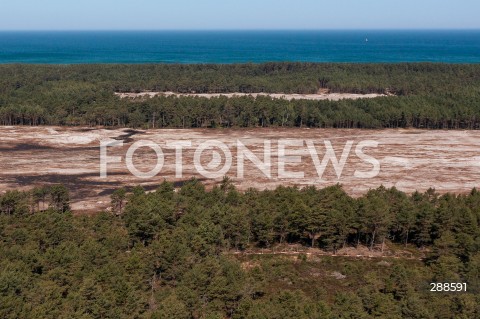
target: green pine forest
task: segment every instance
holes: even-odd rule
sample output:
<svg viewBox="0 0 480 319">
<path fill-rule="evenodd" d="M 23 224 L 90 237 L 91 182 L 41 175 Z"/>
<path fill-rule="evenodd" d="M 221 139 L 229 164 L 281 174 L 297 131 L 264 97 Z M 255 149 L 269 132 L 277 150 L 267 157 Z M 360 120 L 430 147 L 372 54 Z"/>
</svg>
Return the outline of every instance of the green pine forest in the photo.
<svg viewBox="0 0 480 319">
<path fill-rule="evenodd" d="M 113 211 L 90 215 L 69 213 L 69 193 L 62 185 L 35 188 L 29 192 L 9 191 L 0 197 L 0 318 L 277 318 L 480 318 L 480 192 L 474 189 L 467 195 L 437 194 L 434 190 L 408 195 L 395 189 L 377 188 L 358 198 L 352 198 L 338 185 L 322 189 L 286 187 L 262 191 L 252 189 L 239 193 L 226 177 L 221 184 L 208 191 L 199 180 L 189 180 L 179 189 L 164 181 L 155 192 L 147 192 L 139 186 L 115 191 L 111 196 Z M 333 255 L 343 248 L 362 246 L 378 253 L 384 248 L 384 257 L 356 258 Z M 430 282 L 467 282 L 467 292 L 430 292 Z M 275 253 L 294 244 L 299 254 L 288 255 Z M 405 253 L 403 258 L 388 257 L 392 251 Z M 306 254 L 324 251 L 324 255 Z M 264 254 L 247 254 L 258 251 Z"/>
<path fill-rule="evenodd" d="M 305 127 L 352 128 L 400 128 L 407 127 L 431 129 L 480 129 L 480 65 L 415 63 L 407 64 L 333 64 L 292 63 L 268 63 L 262 64 L 206 65 L 151 64 L 143 65 L 0 65 L 0 125 L 74 125 L 160 128 L 237 127 Z M 206 99 L 197 97 L 159 97 L 137 101 L 121 100 L 114 92 L 171 91 L 181 93 L 226 93 L 231 92 L 254 93 L 262 92 L 275 93 L 317 93 L 320 89 L 340 93 L 383 93 L 394 96 L 379 97 L 373 99 L 330 101 L 289 101 L 264 97 L 256 99 L 248 97 Z"/>
<path fill-rule="evenodd" d="M 314 188 L 279 187 L 274 190 L 237 190 L 227 177 L 219 185 L 208 189 L 198 180 L 188 180 L 179 187 L 165 180 L 155 191 L 147 191 L 140 186 L 117 189 L 111 196 L 111 210 L 90 214 L 71 212 L 69 190 L 60 184 L 0 192 L 0 318 L 47 318 L 260 319 L 368 319 L 372 318 L 465 319 L 480 318 L 480 191 L 474 189 L 466 195 L 439 194 L 433 189 L 420 193 L 406 194 L 394 188 L 376 188 L 358 198 L 351 197 L 338 185 L 321 189 Z M 102 64 L 80 65 L 0 65 L 0 125 L 44 125 L 126 127 L 149 129 L 168 128 L 225 128 L 258 127 L 474 129 L 480 129 L 480 65 L 415 63 L 389 64 L 266 63 L 261 64 L 207 65 L 153 64 L 131 65 Z M 232 98 L 160 97 L 137 99 L 121 99 L 113 93 L 150 91 L 188 93 L 293 93 L 312 94 L 320 91 L 340 93 L 376 93 L 388 95 L 371 99 L 331 101 L 314 101 L 243 97 Z M 466 283 L 467 289 L 461 292 L 432 292 L 430 283 Z"/>
</svg>

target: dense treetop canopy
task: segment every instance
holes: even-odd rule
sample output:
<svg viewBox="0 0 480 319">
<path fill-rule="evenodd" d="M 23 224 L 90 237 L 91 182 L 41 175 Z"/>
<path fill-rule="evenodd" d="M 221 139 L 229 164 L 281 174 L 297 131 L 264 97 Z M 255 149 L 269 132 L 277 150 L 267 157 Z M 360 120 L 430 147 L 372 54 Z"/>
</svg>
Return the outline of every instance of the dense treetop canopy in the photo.
<svg viewBox="0 0 480 319">
<path fill-rule="evenodd" d="M 0 65 L 0 124 L 7 125 L 96 125 L 142 127 L 266 127 L 271 126 L 300 127 L 383 128 L 387 127 L 454 128 L 476 129 L 480 127 L 480 65 L 438 64 L 325 64 L 303 63 L 268 63 L 262 64 L 206 65 L 170 65 L 166 64 L 134 65 Z M 139 101 L 123 100 L 115 96 L 114 92 L 170 91 L 182 93 L 226 93 L 230 92 L 253 93 L 265 92 L 274 93 L 316 93 L 320 89 L 343 93 L 385 93 L 395 95 L 371 99 L 332 101 L 289 101 L 264 97 L 255 99 L 247 97 L 228 98 L 160 97 Z"/>
<path fill-rule="evenodd" d="M 148 194 L 140 187 L 118 190 L 112 196 L 112 211 L 89 216 L 71 214 L 68 210 L 68 194 L 62 186 L 56 185 L 27 192 L 9 191 L 0 198 L 0 318 L 338 318 L 476 318 L 480 316 L 480 193 L 474 189 L 469 195 L 439 195 L 433 190 L 408 196 L 395 189 L 377 188 L 359 199 L 350 198 L 339 185 L 322 189 L 311 187 L 303 189 L 280 187 L 275 190 L 238 192 L 226 178 L 220 186 L 209 191 L 195 179 L 177 189 L 167 181 Z M 378 254 L 384 249 L 385 257 L 368 259 L 334 256 L 343 247 L 365 247 Z M 430 292 L 430 282 L 466 282 L 467 293 Z M 292 246 L 311 254 L 285 255 L 277 252 Z M 401 251 L 407 254 L 399 258 L 389 258 L 387 251 Z M 247 254 L 261 249 L 262 254 Z"/>
</svg>

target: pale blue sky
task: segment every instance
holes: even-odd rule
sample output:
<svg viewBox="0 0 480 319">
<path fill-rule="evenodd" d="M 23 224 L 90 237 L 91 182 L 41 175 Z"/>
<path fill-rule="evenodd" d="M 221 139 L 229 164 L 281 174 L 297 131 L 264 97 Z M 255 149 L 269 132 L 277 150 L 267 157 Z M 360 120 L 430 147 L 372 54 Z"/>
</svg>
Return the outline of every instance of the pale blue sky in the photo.
<svg viewBox="0 0 480 319">
<path fill-rule="evenodd" d="M 327 0 L 244 0 L 240 1 L 216 0 L 175 0 L 171 1 L 137 0 L 3 0 L 0 6 L 0 30 L 146 30 L 183 29 L 193 30 L 202 29 L 451 29 L 480 29 L 480 0 Z"/>
</svg>

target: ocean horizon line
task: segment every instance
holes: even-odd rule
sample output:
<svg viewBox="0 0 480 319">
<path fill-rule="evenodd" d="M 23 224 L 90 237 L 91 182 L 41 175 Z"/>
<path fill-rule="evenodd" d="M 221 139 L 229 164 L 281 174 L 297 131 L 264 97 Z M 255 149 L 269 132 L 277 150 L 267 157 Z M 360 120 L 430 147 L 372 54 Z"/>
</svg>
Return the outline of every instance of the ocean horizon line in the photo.
<svg viewBox="0 0 480 319">
<path fill-rule="evenodd" d="M 344 32 L 363 32 L 367 31 L 374 32 L 378 31 L 383 32 L 433 32 L 437 31 L 441 32 L 450 31 L 467 32 L 472 31 L 476 31 L 480 32 L 480 28 L 397 28 L 373 28 L 357 29 L 351 28 L 311 29 L 306 28 L 304 29 L 273 29 L 265 28 L 267 29 L 256 28 L 254 29 L 39 29 L 35 30 L 25 29 L 14 29 L 10 30 L 6 29 L 0 30 L 0 33 L 27 32 L 31 33 L 42 32 L 122 32 L 337 32 L 335 31 Z"/>
<path fill-rule="evenodd" d="M 480 63 L 480 30 L 377 30 L 174 30 L 153 30 L 147 31 L 133 30 L 123 31 L 119 30 L 101 31 L 84 30 L 40 31 L 0 31 L 0 63 L 59 64 L 106 63 L 129 64 L 148 63 L 221 64 L 277 62 L 376 63 L 426 62 L 453 63 Z"/>
</svg>

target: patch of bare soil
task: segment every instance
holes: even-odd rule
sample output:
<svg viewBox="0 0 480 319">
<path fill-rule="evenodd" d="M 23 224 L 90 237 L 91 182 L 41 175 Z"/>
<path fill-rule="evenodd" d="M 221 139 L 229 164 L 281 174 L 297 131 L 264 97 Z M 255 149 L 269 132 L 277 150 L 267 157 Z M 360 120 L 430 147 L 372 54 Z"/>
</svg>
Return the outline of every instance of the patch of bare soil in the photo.
<svg viewBox="0 0 480 319">
<path fill-rule="evenodd" d="M 338 101 L 344 99 L 351 99 L 372 98 L 386 96 L 385 94 L 378 94 L 374 93 L 370 94 L 337 93 L 331 93 L 327 91 L 320 92 L 316 94 L 294 94 L 272 93 L 186 93 L 164 92 L 151 92 L 129 93 L 120 93 L 116 92 L 115 94 L 121 98 L 140 99 L 149 98 L 157 96 L 193 97 L 200 97 L 209 99 L 223 96 L 228 98 L 249 96 L 255 98 L 262 96 L 267 96 L 275 99 L 296 100 L 323 100 Z"/>
<path fill-rule="evenodd" d="M 288 257 L 297 257 L 295 259 L 302 255 L 311 260 L 318 260 L 319 257 L 324 256 L 336 257 L 357 258 L 369 258 L 408 259 L 420 260 L 426 256 L 421 252 L 412 253 L 411 251 L 405 250 L 393 249 L 387 244 L 384 245 L 383 251 L 381 245 L 377 245 L 372 249 L 362 245 L 356 247 L 350 246 L 341 249 L 334 253 L 333 252 L 315 248 L 306 247 L 299 244 L 288 244 L 284 245 L 280 245 L 270 248 L 258 249 L 260 248 L 248 249 L 244 251 L 231 251 L 227 254 L 244 256 L 253 255 L 276 255 Z M 380 264 L 384 266 L 389 266 L 388 262 L 385 261 Z"/>
<path fill-rule="evenodd" d="M 480 131 L 437 131 L 396 129 L 382 130 L 302 129 L 193 129 L 189 130 L 173 129 L 148 130 L 47 127 L 0 127 L 0 193 L 13 188 L 28 189 L 36 185 L 63 183 L 71 190 L 73 210 L 80 212 L 91 212 L 108 208 L 110 204 L 109 197 L 114 190 L 122 186 L 142 185 L 149 191 L 153 190 L 165 179 L 174 182 L 177 187 L 194 176 L 211 187 L 220 182 L 222 177 L 211 179 L 200 174 L 194 165 L 194 155 L 199 145 L 208 140 L 216 140 L 226 144 L 232 155 L 232 164 L 226 174 L 241 191 L 252 187 L 260 189 L 272 189 L 280 185 L 301 187 L 313 184 L 319 188 L 340 183 L 349 194 L 357 196 L 381 185 L 388 187 L 394 186 L 405 192 L 424 191 L 433 186 L 439 193 L 466 193 L 480 184 Z M 164 152 L 164 166 L 159 174 L 149 179 L 136 178 L 126 167 L 125 156 L 130 146 L 141 139 L 158 144 Z M 300 146 L 287 146 L 285 156 L 279 153 L 278 141 L 282 139 L 312 141 L 320 163 L 326 151 L 325 142 L 329 140 L 339 161 L 348 141 L 352 141 L 352 147 L 347 157 L 343 171 L 338 175 L 330 161 L 326 167 L 321 179 L 305 142 Z M 237 170 L 237 140 L 242 142 L 259 160 L 263 162 L 265 139 L 271 141 L 271 177 L 267 177 L 251 160 L 245 159 L 244 178 L 239 177 Z M 100 178 L 100 142 L 108 139 L 123 141 L 123 147 L 108 147 L 107 156 L 121 156 L 121 163 L 108 163 L 107 178 Z M 365 147 L 362 152 L 379 161 L 380 169 L 378 175 L 372 178 L 359 178 L 354 173 L 372 171 L 372 164 L 358 156 L 356 149 L 360 142 L 370 140 L 378 142 L 378 147 Z M 133 162 L 139 171 L 149 171 L 156 165 L 157 159 L 155 152 L 148 148 L 139 148 L 135 153 Z M 183 177 L 176 177 L 176 153 L 174 148 L 166 146 L 168 141 L 190 141 L 191 145 L 183 148 Z M 297 152 L 300 162 L 285 164 L 286 172 L 303 172 L 303 177 L 287 178 L 279 176 L 278 156 L 290 161 L 291 152 Z M 225 154 L 216 155 L 207 149 L 200 158 L 203 166 L 207 169 L 225 162 Z"/>
</svg>

